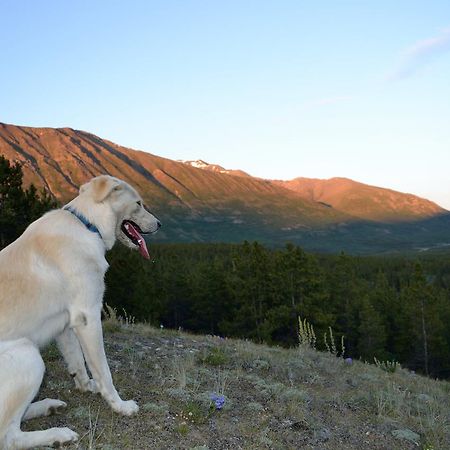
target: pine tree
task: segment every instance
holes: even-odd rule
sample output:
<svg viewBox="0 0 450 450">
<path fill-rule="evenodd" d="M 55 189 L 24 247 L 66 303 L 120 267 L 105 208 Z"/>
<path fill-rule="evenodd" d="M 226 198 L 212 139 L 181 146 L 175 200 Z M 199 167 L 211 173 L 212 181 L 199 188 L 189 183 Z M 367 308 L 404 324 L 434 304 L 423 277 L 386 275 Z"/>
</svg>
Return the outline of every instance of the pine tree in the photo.
<svg viewBox="0 0 450 450">
<path fill-rule="evenodd" d="M 35 187 L 32 185 L 27 189 L 23 190 L 22 186 L 23 176 L 21 166 L 18 162 L 11 164 L 7 159 L 0 155 L 0 248 L 2 248 L 10 243 L 20 236 L 28 225 L 39 217 L 46 211 L 56 206 L 56 204 L 49 195 L 44 192 L 38 193 Z"/>
<path fill-rule="evenodd" d="M 399 319 L 402 314 L 403 307 L 399 299 L 398 293 L 395 288 L 390 285 L 385 271 L 375 268 L 372 270 L 376 271 L 376 276 L 372 286 L 368 293 L 368 298 L 383 326 L 385 334 L 384 358 L 381 353 L 376 355 L 378 359 L 383 358 L 391 360 L 397 358 L 398 352 L 396 348 L 396 343 L 398 342 L 399 324 Z"/>
<path fill-rule="evenodd" d="M 380 315 L 369 301 L 367 297 L 365 297 L 360 301 L 359 318 L 359 323 L 358 332 L 359 334 L 357 346 L 358 354 L 362 358 L 372 362 L 375 356 L 379 359 L 386 360 L 385 344 L 386 346 L 386 332 Z"/>
<path fill-rule="evenodd" d="M 400 338 L 404 345 L 402 353 L 402 358 L 408 362 L 410 366 L 421 370 L 428 375 L 432 368 L 432 363 L 436 358 L 436 354 L 440 353 L 445 350 L 445 326 L 440 315 L 446 310 L 442 309 L 442 297 L 439 292 L 427 279 L 423 271 L 421 264 L 417 263 L 414 267 L 409 283 L 402 289 L 401 296 L 404 307 L 404 316 L 402 329 L 400 331 Z"/>
<path fill-rule="evenodd" d="M 347 351 L 352 355 L 356 355 L 359 335 L 359 312 L 361 300 L 368 291 L 366 283 L 362 278 L 358 276 L 356 265 L 356 259 L 342 253 L 334 262 L 328 274 L 329 291 L 330 299 L 330 309 L 336 317 L 336 334 L 345 336 Z"/>
<path fill-rule="evenodd" d="M 288 243 L 284 250 L 276 253 L 274 260 L 275 264 L 274 271 L 276 275 L 275 281 L 279 292 L 277 299 L 266 318 L 264 324 L 268 342 L 282 342 L 288 345 L 294 345 L 297 341 L 297 324 L 299 315 L 314 324 L 316 330 L 321 336 L 328 327 L 333 325 L 334 319 L 328 304 L 328 297 L 325 287 L 323 274 L 315 257 L 304 252 L 301 248 Z"/>
</svg>

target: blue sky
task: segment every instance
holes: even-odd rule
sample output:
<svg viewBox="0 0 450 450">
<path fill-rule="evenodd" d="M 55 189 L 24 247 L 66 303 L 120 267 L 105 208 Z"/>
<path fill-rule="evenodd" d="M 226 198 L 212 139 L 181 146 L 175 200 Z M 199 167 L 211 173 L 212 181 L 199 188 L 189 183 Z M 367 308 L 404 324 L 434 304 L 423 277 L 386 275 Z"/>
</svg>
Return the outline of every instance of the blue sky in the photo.
<svg viewBox="0 0 450 450">
<path fill-rule="evenodd" d="M 82 129 L 124 145 L 174 159 L 202 159 L 231 168 L 239 168 L 259 177 L 287 179 L 299 176 L 325 178 L 340 176 L 429 198 L 450 209 L 450 1 L 269 1 L 233 0 L 89 1 L 1 0 L 0 41 L 2 52 L 0 72 L 0 121 L 27 126 L 66 126 Z"/>
</svg>

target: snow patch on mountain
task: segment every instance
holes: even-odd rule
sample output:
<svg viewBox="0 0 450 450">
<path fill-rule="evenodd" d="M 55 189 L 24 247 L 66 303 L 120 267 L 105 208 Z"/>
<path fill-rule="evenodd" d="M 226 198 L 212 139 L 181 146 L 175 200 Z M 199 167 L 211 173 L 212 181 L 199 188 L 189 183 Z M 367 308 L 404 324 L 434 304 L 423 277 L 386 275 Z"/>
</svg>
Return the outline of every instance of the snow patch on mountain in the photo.
<svg viewBox="0 0 450 450">
<path fill-rule="evenodd" d="M 214 164 L 210 164 L 200 159 L 195 160 L 178 160 L 178 162 L 197 168 L 214 172 L 238 176 L 249 176 L 248 174 L 240 170 L 229 170 L 219 165 Z"/>
</svg>

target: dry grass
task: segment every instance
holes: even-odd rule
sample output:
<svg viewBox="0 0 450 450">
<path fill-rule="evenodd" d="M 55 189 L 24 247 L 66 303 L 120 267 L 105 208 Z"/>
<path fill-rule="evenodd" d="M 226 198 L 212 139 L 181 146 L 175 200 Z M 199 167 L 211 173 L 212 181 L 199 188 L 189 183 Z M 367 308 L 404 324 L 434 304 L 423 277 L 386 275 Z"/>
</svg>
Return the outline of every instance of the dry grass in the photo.
<svg viewBox="0 0 450 450">
<path fill-rule="evenodd" d="M 450 448 L 450 384 L 427 379 L 399 368 L 392 374 L 375 366 L 356 362 L 350 365 L 331 354 L 318 352 L 304 345 L 292 350 L 263 346 L 244 341 L 192 335 L 114 320 L 110 318 L 105 333 L 106 349 L 116 387 L 124 399 L 136 399 L 142 408 L 135 417 L 127 418 L 116 415 L 98 395 L 80 393 L 73 390 L 72 383 L 55 348 L 51 346 L 44 354 L 48 371 L 39 397 L 61 398 L 69 404 L 67 411 L 61 415 L 33 420 L 24 426 L 29 429 L 41 429 L 51 426 L 69 426 L 82 436 L 80 443 L 70 448 L 111 450 L 118 449 L 300 449 L 446 449 Z M 213 393 L 224 397 L 225 404 L 219 411 L 210 399 Z"/>
</svg>

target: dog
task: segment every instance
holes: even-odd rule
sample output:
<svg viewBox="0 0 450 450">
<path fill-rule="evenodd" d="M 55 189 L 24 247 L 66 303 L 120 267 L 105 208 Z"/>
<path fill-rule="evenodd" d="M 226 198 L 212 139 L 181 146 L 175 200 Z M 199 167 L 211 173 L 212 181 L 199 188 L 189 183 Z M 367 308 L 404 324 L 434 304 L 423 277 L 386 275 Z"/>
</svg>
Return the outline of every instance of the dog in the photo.
<svg viewBox="0 0 450 450">
<path fill-rule="evenodd" d="M 77 434 L 68 428 L 54 428 L 42 431 L 22 432 L 20 428 L 21 421 L 48 414 L 67 405 L 63 401 L 48 399 L 33 403 L 43 378 L 44 364 L 38 349 L 55 339 L 77 388 L 82 391 L 99 392 L 115 412 L 129 416 L 138 411 L 138 406 L 133 400 L 123 401 L 114 387 L 104 348 L 101 321 L 102 302 L 104 291 L 104 275 L 108 268 L 104 253 L 113 247 L 117 240 L 128 247 L 138 250 L 145 259 L 149 255 L 143 235 L 155 233 L 162 225 L 157 217 L 147 210 L 139 194 L 127 183 L 111 176 L 102 175 L 81 186 L 78 196 L 62 208 L 47 213 L 31 224 L 19 238 L 0 252 L 0 449 L 25 449 L 37 446 L 58 445 L 78 440 Z M 92 376 L 87 375 L 86 364 Z"/>
</svg>

